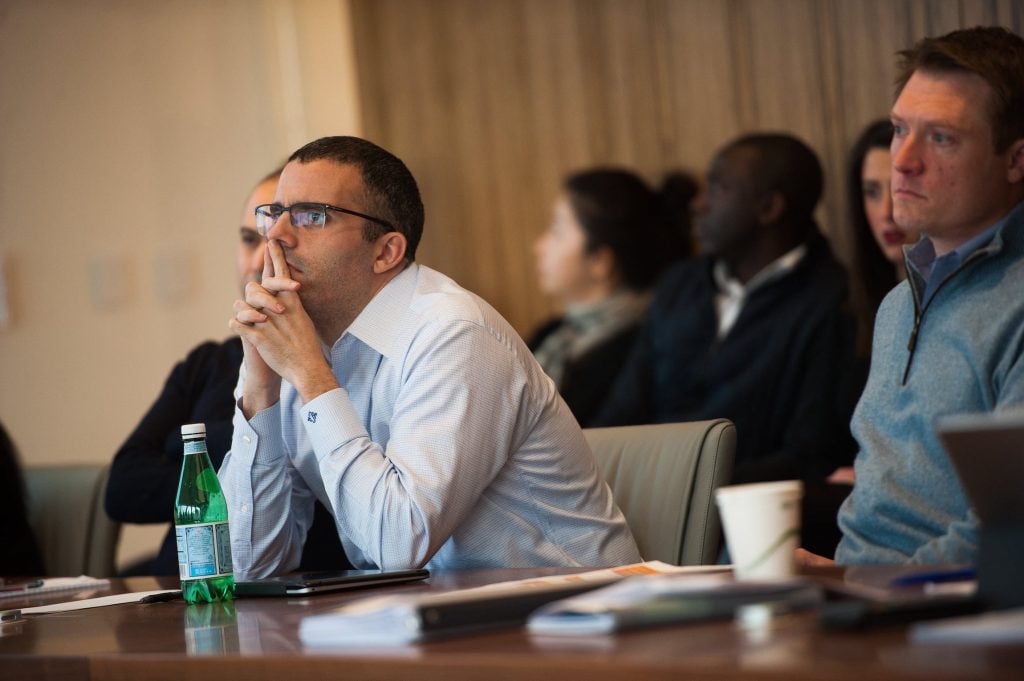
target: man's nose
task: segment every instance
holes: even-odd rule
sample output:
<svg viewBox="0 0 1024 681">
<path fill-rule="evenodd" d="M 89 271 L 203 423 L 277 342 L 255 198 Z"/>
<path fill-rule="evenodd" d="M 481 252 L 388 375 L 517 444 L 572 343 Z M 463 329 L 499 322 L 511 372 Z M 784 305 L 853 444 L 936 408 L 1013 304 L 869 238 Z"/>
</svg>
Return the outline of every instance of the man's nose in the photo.
<svg viewBox="0 0 1024 681">
<path fill-rule="evenodd" d="M 919 173 L 923 166 L 920 157 L 919 141 L 916 133 L 909 133 L 901 139 L 895 137 L 891 149 L 893 170 L 902 174 L 914 174 Z"/>
<path fill-rule="evenodd" d="M 290 211 L 284 211 L 275 222 L 271 225 L 266 234 L 266 240 L 275 239 L 290 246 L 293 245 L 294 235 L 296 231 L 291 221 L 291 215 Z"/>
</svg>

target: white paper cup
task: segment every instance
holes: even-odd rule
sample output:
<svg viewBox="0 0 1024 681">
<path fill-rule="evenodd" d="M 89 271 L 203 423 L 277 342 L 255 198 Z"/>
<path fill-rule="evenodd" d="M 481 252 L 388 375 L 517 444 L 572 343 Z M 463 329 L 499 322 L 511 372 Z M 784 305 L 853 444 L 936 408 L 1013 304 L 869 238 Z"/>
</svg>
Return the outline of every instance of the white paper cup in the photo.
<svg viewBox="0 0 1024 681">
<path fill-rule="evenodd" d="M 800 532 L 800 503 L 803 492 L 802 481 L 792 480 L 720 487 L 715 494 L 721 515 L 727 544 L 736 578 L 742 580 L 770 580 L 787 578 L 795 573 L 794 554 L 799 542 Z"/>
</svg>

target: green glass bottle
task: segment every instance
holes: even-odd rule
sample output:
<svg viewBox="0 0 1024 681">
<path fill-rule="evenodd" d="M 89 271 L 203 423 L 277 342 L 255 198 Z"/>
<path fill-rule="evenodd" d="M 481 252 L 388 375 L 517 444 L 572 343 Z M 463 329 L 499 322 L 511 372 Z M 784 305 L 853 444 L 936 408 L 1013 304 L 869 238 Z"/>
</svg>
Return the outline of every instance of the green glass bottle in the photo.
<svg viewBox="0 0 1024 681">
<path fill-rule="evenodd" d="M 174 513 L 179 569 L 183 598 L 188 603 L 224 601 L 233 599 L 234 588 L 227 506 L 219 481 L 209 458 L 205 437 L 205 423 L 182 425 L 181 430 L 184 446 L 184 459 L 175 504 Z"/>
</svg>

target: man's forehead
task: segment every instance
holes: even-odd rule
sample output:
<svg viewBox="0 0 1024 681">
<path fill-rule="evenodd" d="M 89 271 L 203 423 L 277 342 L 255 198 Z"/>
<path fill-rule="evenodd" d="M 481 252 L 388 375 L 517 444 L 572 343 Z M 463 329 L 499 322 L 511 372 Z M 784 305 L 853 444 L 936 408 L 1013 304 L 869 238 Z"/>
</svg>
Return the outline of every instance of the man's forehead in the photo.
<svg viewBox="0 0 1024 681">
<path fill-rule="evenodd" d="M 758 150 L 751 146 L 742 144 L 728 147 L 718 153 L 713 160 L 708 174 L 715 177 L 727 177 L 734 178 L 747 176 L 758 159 Z"/>
<path fill-rule="evenodd" d="M 992 93 L 991 88 L 981 76 L 965 71 L 936 72 L 917 70 L 908 80 L 892 108 L 892 117 L 904 120 L 918 120 L 926 124 L 966 127 L 987 121 L 986 107 Z"/>
<path fill-rule="evenodd" d="M 364 188 L 361 173 L 355 165 L 338 163 L 327 159 L 318 159 L 309 162 L 291 161 L 284 168 L 276 191 L 276 202 L 286 205 L 301 202 L 338 203 L 355 200 L 361 200 Z"/>
</svg>

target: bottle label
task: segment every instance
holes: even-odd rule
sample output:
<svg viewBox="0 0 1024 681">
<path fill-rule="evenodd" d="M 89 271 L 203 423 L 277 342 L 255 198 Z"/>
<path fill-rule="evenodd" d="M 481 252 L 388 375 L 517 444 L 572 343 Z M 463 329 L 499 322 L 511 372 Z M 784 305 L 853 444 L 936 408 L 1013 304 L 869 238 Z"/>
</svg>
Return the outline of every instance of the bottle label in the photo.
<svg viewBox="0 0 1024 681">
<path fill-rule="evenodd" d="M 206 441 L 202 439 L 198 440 L 184 441 L 183 446 L 184 454 L 186 455 L 202 453 L 207 453 Z"/>
<path fill-rule="evenodd" d="M 228 522 L 218 522 L 175 526 L 180 579 L 185 580 L 217 577 L 232 574 L 233 569 L 232 565 Z"/>
</svg>

